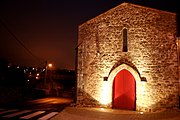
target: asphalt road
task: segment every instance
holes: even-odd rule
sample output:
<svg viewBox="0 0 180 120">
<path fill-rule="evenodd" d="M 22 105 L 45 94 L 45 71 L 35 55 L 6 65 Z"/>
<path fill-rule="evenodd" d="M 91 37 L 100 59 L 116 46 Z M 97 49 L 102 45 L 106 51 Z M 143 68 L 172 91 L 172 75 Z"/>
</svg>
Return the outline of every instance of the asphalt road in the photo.
<svg viewBox="0 0 180 120">
<path fill-rule="evenodd" d="M 33 100 L 23 102 L 15 103 L 11 103 L 3 105 L 0 106 L 0 119 L 3 120 L 12 120 L 17 119 L 15 120 L 21 119 L 36 120 L 45 116 L 48 114 L 49 114 L 49 117 L 52 116 L 51 118 L 56 115 L 60 112 L 66 107 L 70 105 L 72 102 L 72 100 L 67 98 L 49 97 L 45 98 L 44 98 Z"/>
</svg>

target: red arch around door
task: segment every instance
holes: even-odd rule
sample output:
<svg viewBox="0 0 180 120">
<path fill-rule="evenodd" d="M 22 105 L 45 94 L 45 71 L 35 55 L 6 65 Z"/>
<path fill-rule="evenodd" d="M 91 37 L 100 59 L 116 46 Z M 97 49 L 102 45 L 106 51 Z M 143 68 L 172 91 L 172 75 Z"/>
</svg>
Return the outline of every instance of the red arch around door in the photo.
<svg viewBox="0 0 180 120">
<path fill-rule="evenodd" d="M 124 69 L 119 72 L 118 73 L 115 78 L 114 80 L 113 87 L 113 108 L 118 109 L 135 110 L 136 106 L 136 87 L 135 78 L 133 76 L 128 70 Z"/>
</svg>

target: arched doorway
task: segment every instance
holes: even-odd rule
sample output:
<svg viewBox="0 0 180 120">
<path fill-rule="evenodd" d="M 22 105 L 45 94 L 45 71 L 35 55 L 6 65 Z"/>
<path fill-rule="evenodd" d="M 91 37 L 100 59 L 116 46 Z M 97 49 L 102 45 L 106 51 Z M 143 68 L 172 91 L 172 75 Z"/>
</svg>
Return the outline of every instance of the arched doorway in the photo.
<svg viewBox="0 0 180 120">
<path fill-rule="evenodd" d="M 126 69 L 122 69 L 122 70 L 118 72 L 114 79 L 113 86 L 113 108 L 118 109 L 135 110 L 136 110 L 136 84 L 134 76 L 127 70 Z"/>
</svg>

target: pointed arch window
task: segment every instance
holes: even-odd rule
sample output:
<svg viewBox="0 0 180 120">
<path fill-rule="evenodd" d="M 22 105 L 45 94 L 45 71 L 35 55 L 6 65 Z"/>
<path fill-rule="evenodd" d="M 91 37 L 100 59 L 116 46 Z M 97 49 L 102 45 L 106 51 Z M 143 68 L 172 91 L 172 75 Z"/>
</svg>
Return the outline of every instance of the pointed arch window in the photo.
<svg viewBox="0 0 180 120">
<path fill-rule="evenodd" d="M 125 27 L 123 30 L 123 52 L 128 52 L 128 48 L 127 39 L 127 29 Z"/>
</svg>

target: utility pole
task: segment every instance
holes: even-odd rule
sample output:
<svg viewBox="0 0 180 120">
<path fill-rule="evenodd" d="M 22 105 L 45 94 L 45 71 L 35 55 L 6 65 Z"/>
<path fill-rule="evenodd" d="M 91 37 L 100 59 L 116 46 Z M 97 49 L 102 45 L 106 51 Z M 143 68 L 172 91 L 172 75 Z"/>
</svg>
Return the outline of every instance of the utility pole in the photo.
<svg viewBox="0 0 180 120">
<path fill-rule="evenodd" d="M 44 85 L 46 89 L 47 83 L 47 67 L 48 69 L 47 64 L 47 59 L 45 62 L 45 72 L 44 81 Z"/>
</svg>

